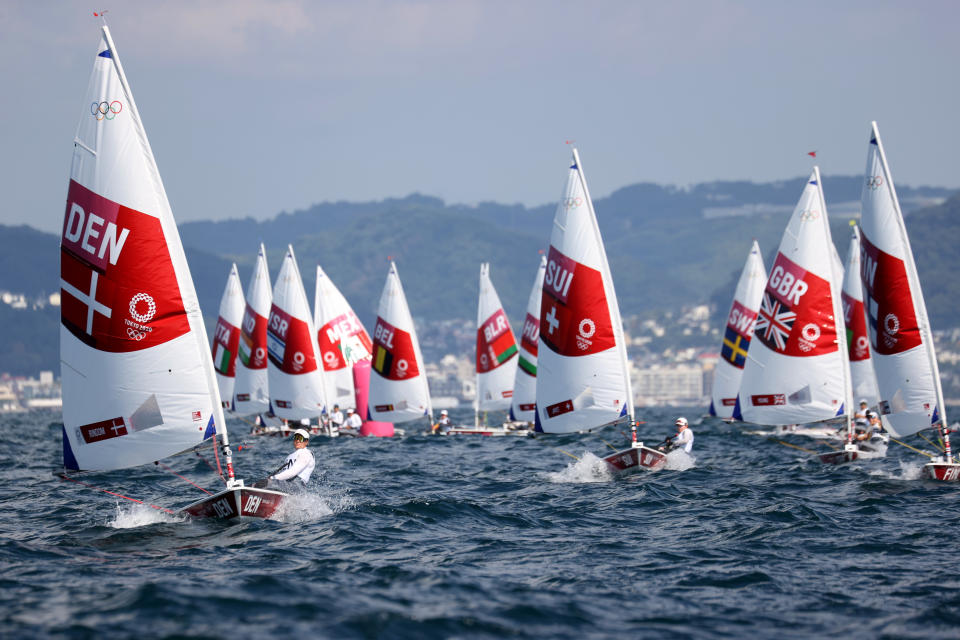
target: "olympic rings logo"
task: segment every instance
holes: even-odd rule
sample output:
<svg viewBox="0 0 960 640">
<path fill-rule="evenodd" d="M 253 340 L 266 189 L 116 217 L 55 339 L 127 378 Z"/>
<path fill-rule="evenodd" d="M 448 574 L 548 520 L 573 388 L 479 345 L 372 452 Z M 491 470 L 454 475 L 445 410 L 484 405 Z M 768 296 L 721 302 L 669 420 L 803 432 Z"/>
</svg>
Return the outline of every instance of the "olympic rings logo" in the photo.
<svg viewBox="0 0 960 640">
<path fill-rule="evenodd" d="M 806 221 L 816 220 L 821 216 L 818 210 L 809 209 L 801 212 L 801 220 Z"/>
<path fill-rule="evenodd" d="M 579 197 L 573 198 L 566 198 L 562 201 L 562 205 L 565 209 L 569 210 L 569 209 L 581 206 L 583 203 L 583 199 Z"/>
<path fill-rule="evenodd" d="M 106 119 L 107 120 L 113 120 L 122 110 L 122 102 L 115 100 L 110 102 L 104 101 L 98 102 L 93 102 L 90 109 L 92 115 L 99 121 Z"/>
<path fill-rule="evenodd" d="M 900 326 L 899 320 L 896 315 L 890 313 L 885 317 L 883 322 L 885 331 L 890 335 L 895 335 L 898 333 Z"/>
<path fill-rule="evenodd" d="M 141 341 L 145 337 L 145 333 L 131 327 L 128 327 L 127 330 L 128 337 L 132 339 L 137 341 Z"/>
<path fill-rule="evenodd" d="M 130 316 L 139 323 L 147 323 L 153 318 L 156 312 L 156 305 L 153 298 L 149 294 L 143 293 L 138 293 L 130 299 L 129 308 Z M 147 306 L 147 312 L 143 314 L 138 312 L 137 307 L 140 302 L 146 302 Z"/>
<path fill-rule="evenodd" d="M 878 189 L 882 186 L 883 182 L 883 177 L 878 175 L 876 176 L 868 176 L 866 179 L 866 186 L 872 190 Z"/>
<path fill-rule="evenodd" d="M 595 324 L 590 318 L 585 318 L 579 323 L 578 330 L 581 336 L 585 338 L 591 338 L 595 333 L 596 329 Z"/>
</svg>

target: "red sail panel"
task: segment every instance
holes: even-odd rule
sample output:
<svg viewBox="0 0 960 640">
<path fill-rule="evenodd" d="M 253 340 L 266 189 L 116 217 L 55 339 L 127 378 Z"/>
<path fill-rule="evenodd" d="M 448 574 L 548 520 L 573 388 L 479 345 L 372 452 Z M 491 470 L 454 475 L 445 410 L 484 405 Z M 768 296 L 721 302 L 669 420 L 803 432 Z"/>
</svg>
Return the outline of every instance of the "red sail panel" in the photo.
<svg viewBox="0 0 960 640">
<path fill-rule="evenodd" d="M 864 302 L 869 321 L 874 350 L 879 354 L 888 355 L 905 352 L 923 343 L 913 304 L 912 295 L 904 261 L 882 251 L 870 243 L 869 239 L 864 234 L 861 239 L 861 278 L 864 288 Z"/>
<path fill-rule="evenodd" d="M 374 332 L 373 340 L 374 350 L 372 367 L 383 377 L 392 380 L 403 380 L 416 377 L 419 373 L 414 347 L 410 333 L 397 328 L 378 317 Z"/>
<path fill-rule="evenodd" d="M 551 246 L 543 285 L 540 325 L 540 340 L 553 351 L 564 356 L 583 356 L 607 350 L 615 346 L 615 339 L 600 271 L 579 263 L 565 256 Z"/>
<path fill-rule="evenodd" d="M 295 375 L 308 373 L 317 369 L 317 362 L 314 353 L 308 324 L 304 321 L 290 315 L 275 305 L 271 309 L 267 332 L 268 358 L 284 373 Z"/>
</svg>

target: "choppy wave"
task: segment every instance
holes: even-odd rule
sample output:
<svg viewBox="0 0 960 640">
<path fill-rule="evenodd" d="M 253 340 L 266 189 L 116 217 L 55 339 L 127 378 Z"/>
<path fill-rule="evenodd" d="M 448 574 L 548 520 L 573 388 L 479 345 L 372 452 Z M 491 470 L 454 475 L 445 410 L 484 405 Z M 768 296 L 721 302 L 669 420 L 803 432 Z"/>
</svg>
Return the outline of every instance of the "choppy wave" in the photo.
<svg viewBox="0 0 960 640">
<path fill-rule="evenodd" d="M 48 414 L 0 418 L 0 635 L 7 637 L 287 637 L 359 638 L 460 637 L 478 638 L 687 637 L 955 637 L 960 617 L 960 580 L 951 569 L 949 540 L 960 504 L 960 486 L 922 479 L 924 457 L 892 443 L 884 457 L 838 466 L 818 464 L 815 454 L 831 444 L 789 434 L 755 436 L 711 418 L 697 424 L 693 456 L 671 451 L 664 470 L 614 480 L 601 461 L 611 445 L 627 446 L 626 435 L 610 429 L 598 434 L 517 438 L 411 436 L 395 440 L 314 438 L 309 444 L 318 462 L 314 480 L 272 520 L 234 524 L 189 520 L 56 478 L 50 471 L 59 452 L 59 428 Z M 175 511 L 198 497 L 199 491 L 161 468 L 151 466 L 83 476 L 89 484 Z M 238 473 L 250 481 L 267 474 L 292 450 L 289 439 L 249 438 L 234 456 Z M 213 467 L 195 454 L 167 460 L 173 470 L 210 489 L 220 486 Z M 670 432 L 674 415 L 648 410 L 640 437 L 654 443 Z"/>
</svg>

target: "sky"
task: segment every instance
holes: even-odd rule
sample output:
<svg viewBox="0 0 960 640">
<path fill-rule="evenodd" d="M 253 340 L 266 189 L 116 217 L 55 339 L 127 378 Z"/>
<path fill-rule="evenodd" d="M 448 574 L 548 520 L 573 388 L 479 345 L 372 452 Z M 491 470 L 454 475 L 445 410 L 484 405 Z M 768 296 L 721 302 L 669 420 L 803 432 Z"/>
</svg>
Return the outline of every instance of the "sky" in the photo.
<svg viewBox="0 0 960 640">
<path fill-rule="evenodd" d="M 0 84 L 5 87 L 7 110 L 0 122 L 0 187 L 7 198 L 0 209 L 0 222 L 58 231 L 62 222 L 74 133 L 87 108 L 84 95 L 100 36 L 95 10 L 104 9 L 178 222 L 246 217 L 262 219 L 325 201 L 369 201 L 420 193 L 467 205 L 487 201 L 535 206 L 557 201 L 565 184 L 570 140 L 578 147 L 593 198 L 644 181 L 681 186 L 716 180 L 771 181 L 809 175 L 814 149 L 824 178 L 864 171 L 870 120 L 877 120 L 896 183 L 960 188 L 957 62 L 960 58 L 959 2 L 714 0 L 573 2 L 541 0 L 277 0 L 113 1 L 108 4 L 6 0 L 0 6 Z"/>
</svg>

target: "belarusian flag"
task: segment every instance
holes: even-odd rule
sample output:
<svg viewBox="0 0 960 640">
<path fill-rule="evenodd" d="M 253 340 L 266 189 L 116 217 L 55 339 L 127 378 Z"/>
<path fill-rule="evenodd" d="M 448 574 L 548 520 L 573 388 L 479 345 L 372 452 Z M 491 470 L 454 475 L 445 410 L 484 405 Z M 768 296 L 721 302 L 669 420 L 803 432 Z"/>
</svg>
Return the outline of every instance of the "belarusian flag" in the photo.
<svg viewBox="0 0 960 640">
<path fill-rule="evenodd" d="M 517 352 L 517 347 L 511 331 L 504 331 L 501 335 L 494 339 L 490 346 L 491 355 L 498 364 L 502 364 L 504 362 Z"/>
</svg>

